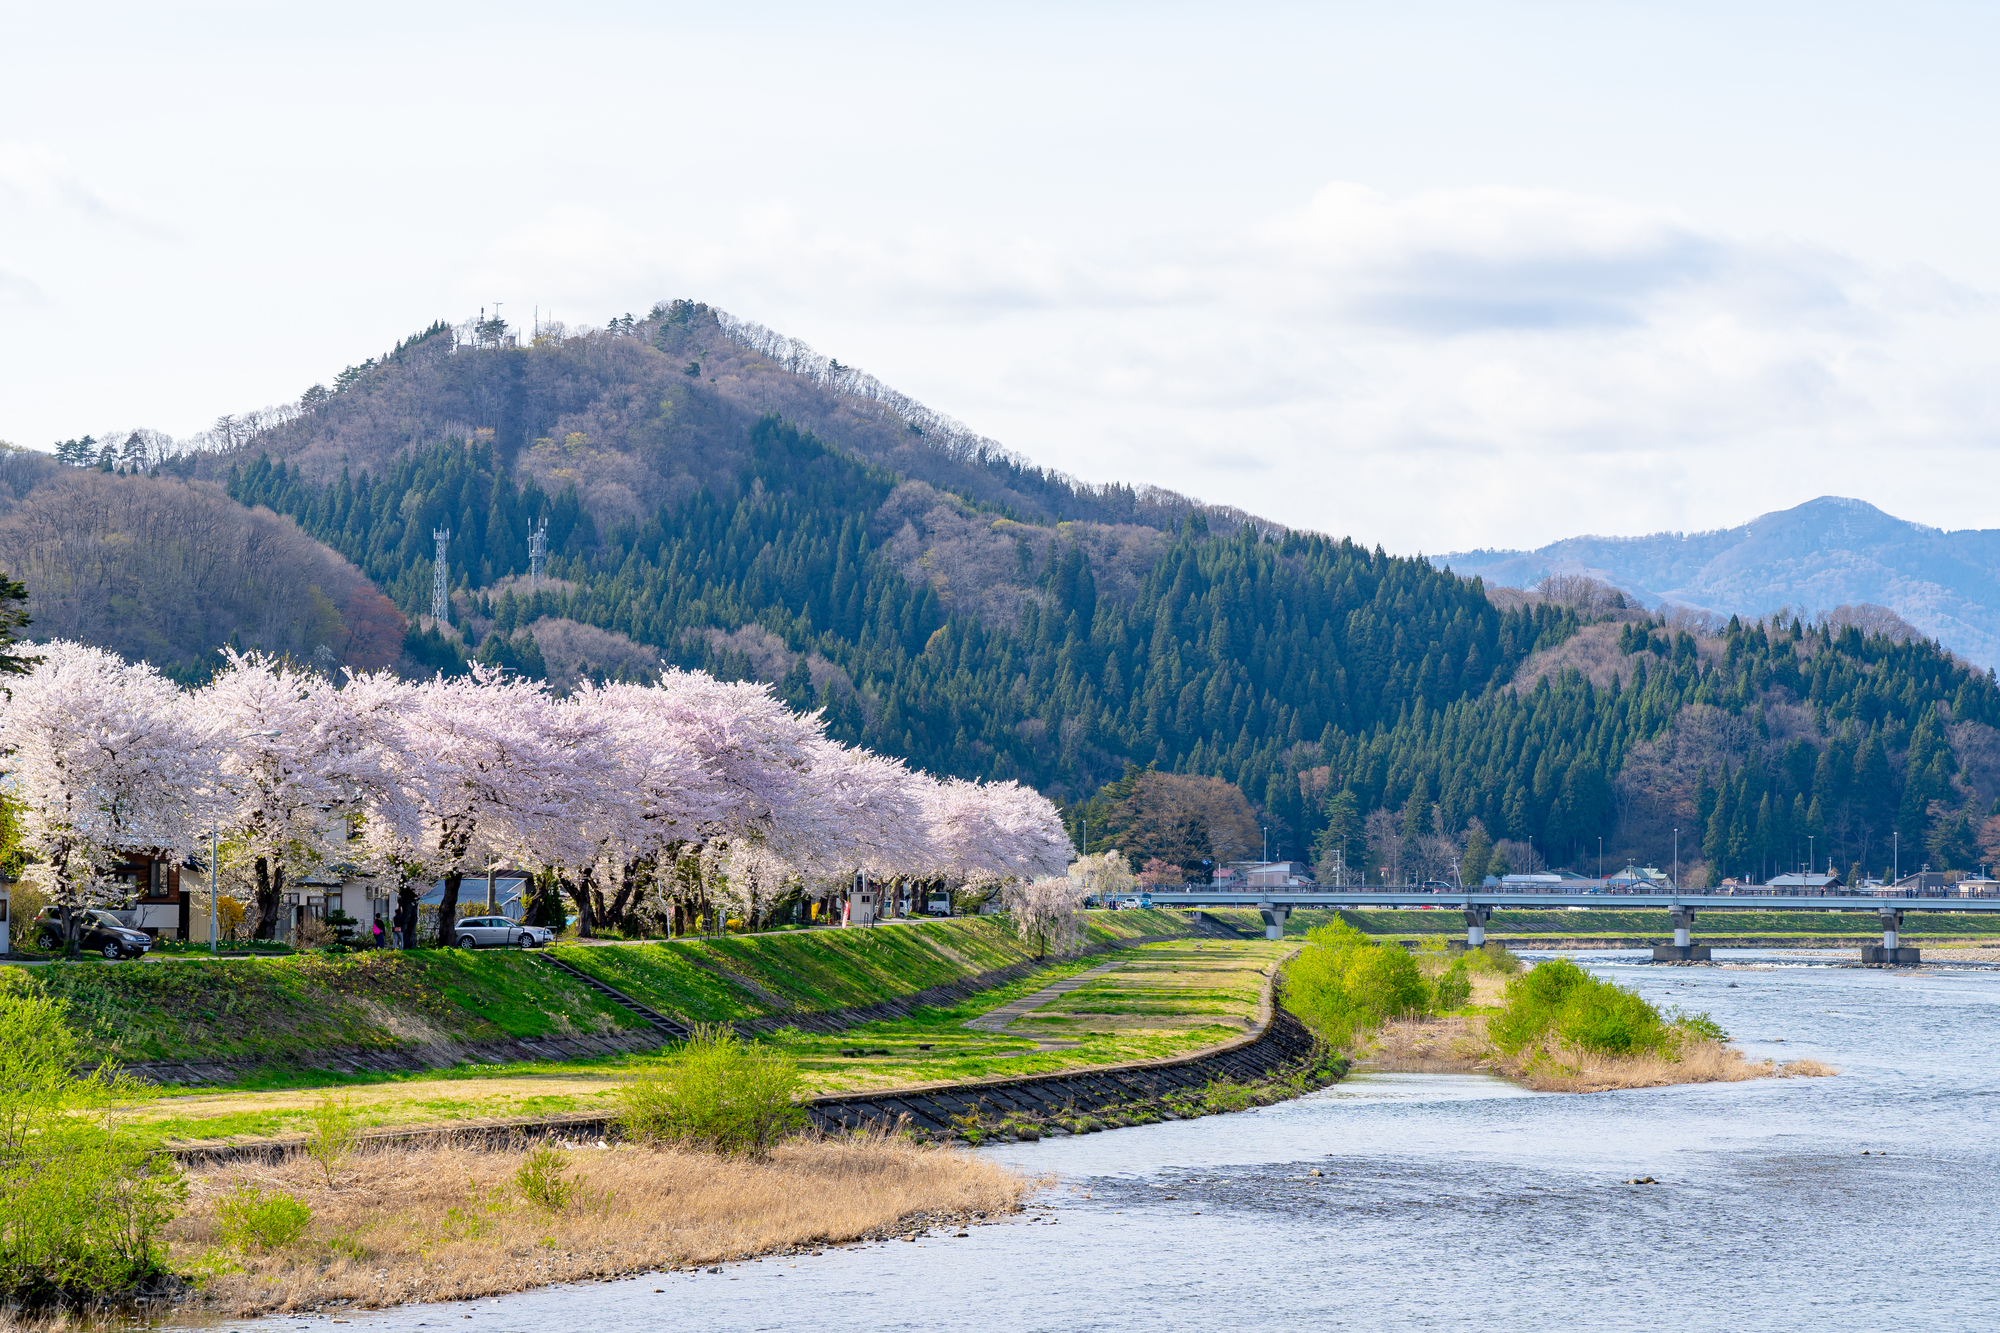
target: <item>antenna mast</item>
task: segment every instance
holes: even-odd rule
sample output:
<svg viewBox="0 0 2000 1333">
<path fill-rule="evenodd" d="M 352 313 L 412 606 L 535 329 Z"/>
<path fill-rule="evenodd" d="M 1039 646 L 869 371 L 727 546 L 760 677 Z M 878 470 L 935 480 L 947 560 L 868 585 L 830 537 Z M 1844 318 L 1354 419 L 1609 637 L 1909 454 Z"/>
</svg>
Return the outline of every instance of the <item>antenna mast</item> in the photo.
<svg viewBox="0 0 2000 1333">
<path fill-rule="evenodd" d="M 451 533 L 449 527 L 441 527 L 433 530 L 433 536 L 436 543 L 432 615 L 434 620 L 441 626 L 450 625 L 449 577 L 448 573 L 447 548 Z"/>
<path fill-rule="evenodd" d="M 531 586 L 538 587 L 543 574 L 546 551 L 547 522 L 545 517 L 530 536 Z"/>
</svg>

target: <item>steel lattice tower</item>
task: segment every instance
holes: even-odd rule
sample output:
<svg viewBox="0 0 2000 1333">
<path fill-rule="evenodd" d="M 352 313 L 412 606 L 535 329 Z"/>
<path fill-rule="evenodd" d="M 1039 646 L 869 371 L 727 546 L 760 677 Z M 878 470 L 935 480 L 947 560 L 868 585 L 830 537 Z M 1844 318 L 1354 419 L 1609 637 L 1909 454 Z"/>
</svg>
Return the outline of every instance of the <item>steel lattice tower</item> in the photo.
<svg viewBox="0 0 2000 1333">
<path fill-rule="evenodd" d="M 450 621 L 449 583 L 447 549 L 451 533 L 449 527 L 440 527 L 432 532 L 436 543 L 432 614 L 435 621 L 440 625 L 448 625 Z"/>
</svg>

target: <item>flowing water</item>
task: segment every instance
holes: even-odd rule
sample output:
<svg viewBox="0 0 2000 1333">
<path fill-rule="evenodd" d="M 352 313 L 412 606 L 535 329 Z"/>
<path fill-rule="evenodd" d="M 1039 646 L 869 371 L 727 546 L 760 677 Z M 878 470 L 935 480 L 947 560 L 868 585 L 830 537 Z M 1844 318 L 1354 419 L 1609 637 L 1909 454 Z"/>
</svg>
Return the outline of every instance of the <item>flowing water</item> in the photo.
<svg viewBox="0 0 2000 1333">
<path fill-rule="evenodd" d="M 1870 971 L 1797 954 L 1717 950 L 1718 968 L 1649 967 L 1621 953 L 1569 955 L 1658 1001 L 1712 1014 L 1753 1058 L 1810 1056 L 1839 1066 L 1840 1076 L 1586 1095 L 1533 1094 L 1478 1076 L 1363 1075 L 1301 1100 L 1251 1112 L 984 1150 L 1056 1182 L 1023 1220 L 942 1236 L 668 1276 L 349 1316 L 355 1328 L 602 1333 L 616 1329 L 936 1331 L 1227 1329 L 1745 1329 L 1876 1330 L 1907 1320 L 1927 1330 L 2000 1330 L 2000 970 Z M 259 1330 L 324 1323 L 317 1318 L 257 1320 Z"/>
</svg>

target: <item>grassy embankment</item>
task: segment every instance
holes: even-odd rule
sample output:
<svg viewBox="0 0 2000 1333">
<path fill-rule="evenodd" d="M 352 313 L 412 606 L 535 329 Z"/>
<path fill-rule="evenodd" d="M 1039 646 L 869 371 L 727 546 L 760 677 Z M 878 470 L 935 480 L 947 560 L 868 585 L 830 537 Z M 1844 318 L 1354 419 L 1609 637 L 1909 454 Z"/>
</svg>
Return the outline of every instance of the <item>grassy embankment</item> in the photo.
<svg viewBox="0 0 2000 1333">
<path fill-rule="evenodd" d="M 1185 1053 L 1241 1034 L 1255 1011 L 1267 971 L 1283 946 L 1191 939 L 1061 962 L 960 1002 L 826 1036 L 782 1027 L 768 1042 L 799 1062 L 814 1093 L 1029 1073 Z M 905 994 L 1028 958 L 1000 921 L 972 919 L 855 931 L 565 948 L 560 953 L 653 1006 L 707 1021 L 798 1011 L 823 1011 Z M 357 1076 L 278 1068 L 231 1090 L 164 1093 L 135 1114 L 135 1130 L 150 1140 L 184 1142 L 280 1136 L 298 1131 L 319 1087 L 341 1085 L 367 1127 L 449 1123 L 600 1111 L 623 1083 L 657 1058 L 639 1055 L 595 1060 L 468 1066 L 418 1074 Z M 1109 964 L 1115 969 L 1007 1032 L 965 1030 L 963 1022 L 1038 991 L 1054 981 Z M 518 967 L 556 986 L 560 973 L 519 953 L 442 951 L 401 957 L 511 978 Z M 1177 914 L 1125 912 L 1091 916 L 1092 936 L 1129 938 L 1183 928 Z M 503 1008 L 513 993 L 496 984 L 492 993 L 462 988 L 458 1003 Z M 730 974 L 702 965 L 728 958 Z M 350 960 L 331 960 L 343 972 L 357 966 Z M 515 1003 L 516 1016 L 525 1023 L 528 1006 Z"/>
<path fill-rule="evenodd" d="M 1695 934 L 1700 943 L 1724 947 L 1852 947 L 1880 941 L 1881 926 L 1874 911 L 1785 912 L 1729 909 L 1701 913 Z M 1558 909 L 1496 910 L 1487 926 L 1488 937 L 1526 946 L 1556 947 L 1570 941 L 1579 946 L 1617 947 L 1672 942 L 1673 926 L 1666 911 L 1634 909 L 1588 909 L 1573 911 Z M 1463 936 L 1466 925 L 1458 910 L 1374 909 L 1333 911 L 1303 910 L 1290 914 L 1286 935 L 1299 936 L 1336 918 L 1369 935 L 1410 938 L 1431 935 Z M 1906 942 L 1961 940 L 2000 943 L 2000 914 L 1915 911 L 1906 913 L 1901 934 Z M 1251 908 L 1206 908 L 1211 916 L 1242 931 L 1263 931 L 1262 918 Z"/>
<path fill-rule="evenodd" d="M 1241 1035 L 1254 1016 L 1266 977 L 1284 946 L 1190 941 L 1140 946 L 1099 977 L 999 1033 L 966 1029 L 964 1022 L 1104 962 L 1100 959 L 1073 960 L 961 1002 L 827 1036 L 781 1028 L 764 1043 L 798 1063 L 809 1091 L 818 1094 L 1027 1074 L 1189 1053 Z M 608 1111 L 622 1085 L 652 1068 L 664 1057 L 650 1053 L 599 1060 L 484 1066 L 371 1080 L 341 1089 L 367 1128 L 455 1123 Z M 285 1136 L 301 1131 L 320 1092 L 296 1089 L 204 1092 L 164 1096 L 131 1113 L 134 1131 L 150 1141 L 193 1142 Z"/>
</svg>

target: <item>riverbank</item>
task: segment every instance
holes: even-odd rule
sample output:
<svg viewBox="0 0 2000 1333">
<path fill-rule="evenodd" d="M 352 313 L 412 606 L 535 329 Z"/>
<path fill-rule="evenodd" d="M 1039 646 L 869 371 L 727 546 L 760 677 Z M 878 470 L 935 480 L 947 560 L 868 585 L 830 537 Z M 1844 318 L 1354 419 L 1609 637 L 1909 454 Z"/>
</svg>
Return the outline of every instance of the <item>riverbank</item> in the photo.
<svg viewBox="0 0 2000 1333">
<path fill-rule="evenodd" d="M 570 1198 L 559 1208 L 540 1207 L 517 1179 L 531 1149 L 466 1146 L 382 1147 L 348 1160 L 328 1184 L 317 1165 L 299 1154 L 279 1162 L 198 1167 L 188 1171 L 190 1205 L 169 1230 L 171 1260 L 178 1267 L 212 1272 L 187 1308 L 214 1315 L 243 1316 L 282 1311 L 360 1309 L 498 1295 L 561 1283 L 690 1269 L 761 1257 L 767 1261 L 872 1238 L 950 1233 L 1015 1212 L 1034 1183 L 1029 1177 L 963 1151 L 876 1137 L 788 1141 L 760 1161 L 630 1145 L 578 1145 L 563 1153 L 558 1175 L 570 1184 Z M 267 1252 L 232 1242 L 216 1208 L 247 1188 L 288 1194 L 311 1210 L 311 1222 L 299 1239 Z"/>
<path fill-rule="evenodd" d="M 838 1096 L 1033 1076 L 1187 1056 L 1258 1032 L 1269 1013 L 1268 990 L 1289 944 L 1198 938 L 1124 947 L 1109 955 L 1059 961 L 987 990 L 831 1034 L 781 1026 L 758 1039 L 798 1064 L 813 1095 Z M 300 1134 L 325 1087 L 338 1087 L 366 1130 L 477 1126 L 482 1122 L 605 1114 L 622 1085 L 668 1056 L 645 1050 L 595 1059 L 484 1064 L 402 1073 L 289 1071 L 276 1086 L 161 1091 L 133 1109 L 126 1122 L 144 1142 L 180 1147 L 288 1138 Z M 1012 1010 L 1004 1023 L 991 1019 L 997 1010 Z"/>
<path fill-rule="evenodd" d="M 1476 1073 L 1498 1076 L 1534 1091 L 1580 1093 L 1773 1078 L 1824 1077 L 1839 1073 L 1833 1066 L 1814 1059 L 1754 1060 L 1726 1041 L 1689 1035 L 1683 1039 L 1673 1058 L 1651 1052 L 1611 1054 L 1565 1044 L 1537 1045 L 1515 1054 L 1500 1050 L 1486 1029 L 1503 1002 L 1503 979 L 1489 975 L 1474 975 L 1472 1000 L 1464 1011 L 1435 1016 L 1389 1020 L 1370 1034 L 1357 1053 L 1357 1072 L 1449 1074 Z"/>
</svg>

